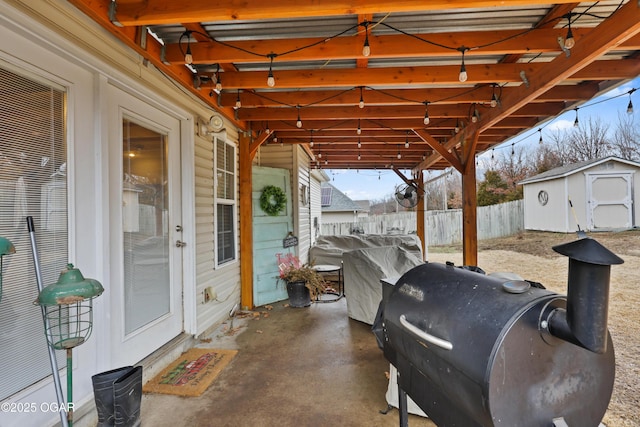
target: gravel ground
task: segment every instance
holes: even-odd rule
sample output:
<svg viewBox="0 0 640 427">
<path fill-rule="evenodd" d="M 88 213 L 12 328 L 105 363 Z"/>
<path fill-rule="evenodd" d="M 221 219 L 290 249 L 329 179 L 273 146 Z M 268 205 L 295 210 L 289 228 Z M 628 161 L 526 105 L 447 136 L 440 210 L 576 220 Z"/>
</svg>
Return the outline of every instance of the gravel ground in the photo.
<svg viewBox="0 0 640 427">
<path fill-rule="evenodd" d="M 613 339 L 616 357 L 616 376 L 612 398 L 603 422 L 608 427 L 640 427 L 640 312 L 640 231 L 626 231 L 624 232 L 592 233 L 588 236 L 593 238 L 625 260 L 624 264 L 612 266 L 611 273 L 609 320 L 609 330 Z M 479 242 L 478 266 L 487 272 L 508 271 L 515 272 L 526 279 L 542 283 L 546 287 L 555 292 L 566 294 L 566 286 L 568 262 L 566 257 L 558 254 L 551 249 L 553 245 L 569 242 L 577 237 L 573 234 L 534 232 L 526 232 L 505 238 L 487 240 Z M 462 264 L 461 246 L 448 246 L 444 247 L 429 247 L 428 260 L 434 262 L 453 261 L 457 266 Z"/>
</svg>

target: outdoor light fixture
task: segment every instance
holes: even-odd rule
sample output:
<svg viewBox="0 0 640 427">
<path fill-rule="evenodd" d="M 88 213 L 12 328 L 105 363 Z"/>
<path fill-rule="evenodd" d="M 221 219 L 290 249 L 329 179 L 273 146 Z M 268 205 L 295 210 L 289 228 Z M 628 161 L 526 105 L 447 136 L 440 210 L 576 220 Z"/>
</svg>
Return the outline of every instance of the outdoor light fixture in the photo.
<svg viewBox="0 0 640 427">
<path fill-rule="evenodd" d="M 237 96 L 235 104 L 235 109 L 240 109 L 242 105 L 241 103 L 240 96 L 240 91 L 238 88 L 237 95 Z"/>
<path fill-rule="evenodd" d="M 97 280 L 84 278 L 81 272 L 71 264 L 67 264 L 66 268 L 62 270 L 57 282 L 44 288 L 40 291 L 36 302 L 43 307 L 43 317 L 45 328 L 45 333 L 49 346 L 56 350 L 67 350 L 67 418 L 70 426 L 72 425 L 73 413 L 72 349 L 85 342 L 90 336 L 93 325 L 93 309 L 92 305 L 93 299 L 103 293 L 104 288 Z"/>
<path fill-rule="evenodd" d="M 408 138 L 408 131 L 407 133 L 405 143 L 405 148 L 409 148 L 410 144 Z"/>
<path fill-rule="evenodd" d="M 358 143 L 357 144 L 358 148 L 361 148 L 361 141 L 362 140 L 358 139 Z"/>
<path fill-rule="evenodd" d="M 220 70 L 220 66 L 218 63 L 216 71 L 216 84 L 215 82 L 216 91 L 220 92 L 222 90 L 222 86 Z"/>
<path fill-rule="evenodd" d="M 424 117 L 423 122 L 425 126 L 429 124 L 430 122 L 430 120 L 428 112 L 428 106 L 429 102 L 427 101 L 424 102 L 425 106 L 425 113 Z"/>
<path fill-rule="evenodd" d="M 15 253 L 15 248 L 13 244 L 7 239 L 3 237 L 0 237 L 0 302 L 2 299 L 2 287 L 3 259 L 4 255 L 12 254 Z"/>
<path fill-rule="evenodd" d="M 361 85 L 360 90 L 360 97 L 359 103 L 358 105 L 360 109 L 364 108 L 365 104 L 363 98 L 363 89 Z"/>
<path fill-rule="evenodd" d="M 297 108 L 297 116 L 296 127 L 298 128 L 302 128 L 303 124 L 300 117 L 300 107 L 299 105 L 295 108 Z"/>
<path fill-rule="evenodd" d="M 361 128 L 360 119 L 358 119 L 358 125 L 356 133 L 359 135 L 360 135 L 362 131 Z"/>
<path fill-rule="evenodd" d="M 538 130 L 539 134 L 539 144 L 543 144 L 542 129 L 543 128 L 539 128 Z"/>
<path fill-rule="evenodd" d="M 276 55 L 277 54 L 272 53 L 268 55 L 270 61 L 268 75 L 267 81 L 267 85 L 270 87 L 274 87 L 275 85 L 275 79 L 273 74 L 272 67 L 273 61 Z"/>
<path fill-rule="evenodd" d="M 309 146 L 312 147 L 314 146 L 313 135 L 313 130 L 311 130 L 310 133 L 310 141 Z"/>
<path fill-rule="evenodd" d="M 567 18 L 568 20 L 568 28 L 564 43 L 564 47 L 569 50 L 573 48 L 575 45 L 575 39 L 574 39 L 571 27 L 571 14 L 568 14 Z"/>
<path fill-rule="evenodd" d="M 370 56 L 371 51 L 368 36 L 368 28 L 369 22 L 365 20 L 362 24 L 365 28 L 365 39 L 362 51 L 362 55 L 366 57 Z"/>
<path fill-rule="evenodd" d="M 463 46 L 457 49 L 460 51 L 462 55 L 462 59 L 460 71 L 459 76 L 459 81 L 462 82 L 466 82 L 468 78 L 468 77 L 464 60 L 465 51 L 469 49 Z"/>
<path fill-rule="evenodd" d="M 187 37 L 187 46 L 184 58 L 186 64 L 192 64 L 193 60 L 192 51 L 191 53 L 190 44 L 191 31 L 185 31 L 180 37 L 179 42 L 181 42 L 183 37 Z"/>
<path fill-rule="evenodd" d="M 574 109 L 576 114 L 575 119 L 573 125 L 574 127 L 578 127 L 579 126 L 578 109 L 579 108 L 576 108 Z"/>
<path fill-rule="evenodd" d="M 628 113 L 626 114 L 632 115 L 634 111 L 633 108 L 633 106 L 631 96 L 636 90 L 635 87 L 628 92 L 629 94 L 629 101 L 626 112 Z"/>
</svg>

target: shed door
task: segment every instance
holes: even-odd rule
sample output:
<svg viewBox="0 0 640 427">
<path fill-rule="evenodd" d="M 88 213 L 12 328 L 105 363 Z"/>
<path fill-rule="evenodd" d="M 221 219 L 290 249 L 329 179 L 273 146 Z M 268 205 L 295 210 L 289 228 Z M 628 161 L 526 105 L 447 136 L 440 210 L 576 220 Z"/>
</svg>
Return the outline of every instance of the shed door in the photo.
<svg viewBox="0 0 640 427">
<path fill-rule="evenodd" d="M 276 254 L 290 251 L 283 248 L 283 240 L 293 228 L 291 187 L 289 170 L 265 167 L 254 167 L 252 177 L 253 235 L 253 288 L 254 304 L 258 306 L 287 299 L 286 287 L 283 281 L 277 281 L 278 271 Z M 267 215 L 260 207 L 260 198 L 263 188 L 268 185 L 273 185 L 279 187 L 285 192 L 287 199 L 286 208 L 277 216 Z"/>
<path fill-rule="evenodd" d="M 587 214 L 588 227 L 590 230 L 622 228 L 629 228 L 633 227 L 633 191 L 632 187 L 633 175 L 630 171 L 626 173 L 594 174 L 587 174 L 587 195 L 588 199 Z"/>
</svg>

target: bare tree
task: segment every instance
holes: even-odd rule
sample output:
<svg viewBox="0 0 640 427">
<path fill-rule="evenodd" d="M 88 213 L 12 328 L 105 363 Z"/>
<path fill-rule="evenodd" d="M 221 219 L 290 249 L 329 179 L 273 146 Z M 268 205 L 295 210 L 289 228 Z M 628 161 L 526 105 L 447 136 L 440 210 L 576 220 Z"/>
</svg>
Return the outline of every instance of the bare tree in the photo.
<svg viewBox="0 0 640 427">
<path fill-rule="evenodd" d="M 612 151 L 610 141 L 607 134 L 609 126 L 601 121 L 602 119 L 590 117 L 586 125 L 581 124 L 570 133 L 568 141 L 568 163 L 574 163 L 588 160 L 601 158 L 610 155 Z"/>
<path fill-rule="evenodd" d="M 640 160 L 640 125 L 633 115 L 618 113 L 618 123 L 613 133 L 612 142 L 611 144 L 614 154 L 624 159 L 637 161 Z"/>
</svg>

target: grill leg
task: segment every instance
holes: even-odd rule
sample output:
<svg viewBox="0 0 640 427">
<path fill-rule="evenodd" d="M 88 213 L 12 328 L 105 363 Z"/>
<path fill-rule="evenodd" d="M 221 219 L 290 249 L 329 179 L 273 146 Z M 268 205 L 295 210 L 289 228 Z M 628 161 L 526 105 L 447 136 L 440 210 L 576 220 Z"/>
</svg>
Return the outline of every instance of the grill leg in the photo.
<svg viewBox="0 0 640 427">
<path fill-rule="evenodd" d="M 399 413 L 399 427 L 408 427 L 408 415 L 407 396 L 406 392 L 402 389 L 398 381 L 398 399 L 399 407 L 398 405 Z"/>
</svg>

